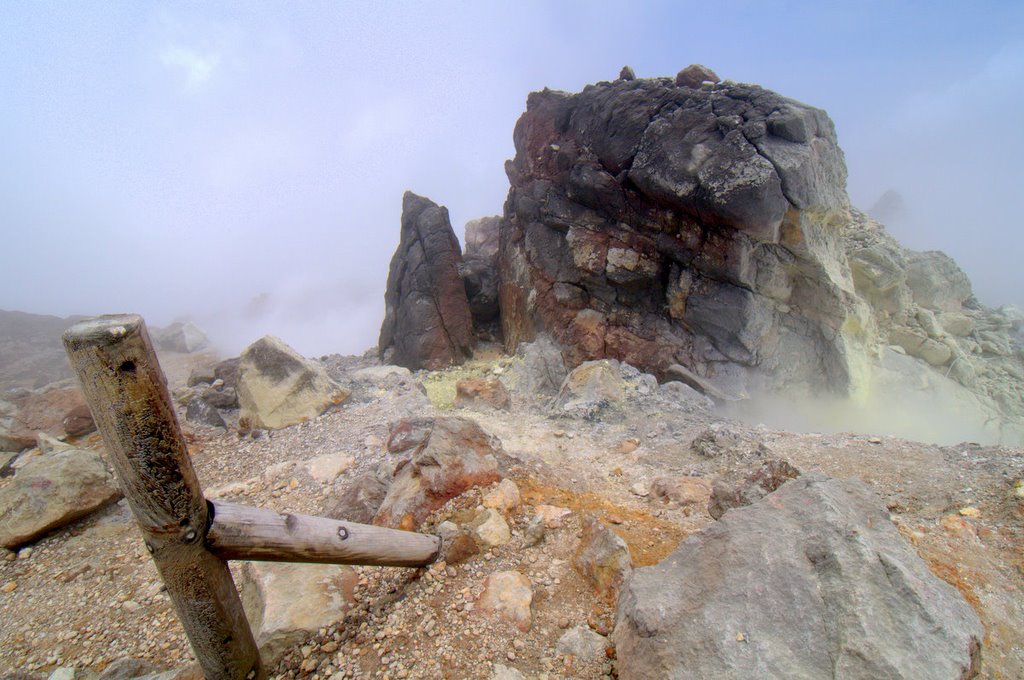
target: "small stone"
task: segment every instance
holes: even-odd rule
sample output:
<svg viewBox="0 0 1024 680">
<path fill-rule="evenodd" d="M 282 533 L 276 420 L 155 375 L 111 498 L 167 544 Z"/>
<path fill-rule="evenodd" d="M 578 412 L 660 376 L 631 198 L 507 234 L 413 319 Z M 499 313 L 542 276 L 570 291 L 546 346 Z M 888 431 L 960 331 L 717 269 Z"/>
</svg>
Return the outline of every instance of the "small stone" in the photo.
<svg viewBox="0 0 1024 680">
<path fill-rule="evenodd" d="M 17 582 L 13 581 L 9 581 L 0 588 L 0 592 L 6 593 L 10 593 L 14 591 L 17 587 Z"/>
<path fill-rule="evenodd" d="M 546 528 L 551 529 L 560 528 L 563 524 L 564 519 L 573 513 L 570 509 L 562 507 L 547 505 L 539 505 L 536 509 L 537 516 L 541 517 Z"/>
<path fill-rule="evenodd" d="M 967 506 L 969 507 L 964 507 L 959 510 L 959 514 L 964 517 L 969 517 L 974 518 L 980 516 L 980 510 L 975 507 Z"/>
<path fill-rule="evenodd" d="M 637 450 L 640 445 L 640 440 L 634 437 L 623 440 L 619 443 L 617 449 L 618 453 L 623 454 L 629 454 Z"/>
<path fill-rule="evenodd" d="M 495 615 L 514 624 L 523 632 L 529 632 L 532 622 L 531 606 L 533 597 L 533 590 L 529 578 L 517 571 L 494 572 L 484 582 L 484 590 L 478 601 L 479 611 Z M 468 611 L 472 605 L 471 603 L 466 606 Z"/>
<path fill-rule="evenodd" d="M 545 525 L 543 517 L 537 515 L 532 519 L 524 533 L 524 547 L 532 547 L 539 544 L 544 540 L 545 532 Z"/>
<path fill-rule="evenodd" d="M 517 669 L 500 664 L 494 664 L 489 680 L 525 680 L 523 674 Z"/>
<path fill-rule="evenodd" d="M 511 479 L 503 479 L 494 490 L 487 493 L 483 498 L 482 503 L 484 507 L 494 509 L 506 515 L 518 508 L 521 502 L 520 492 L 517 485 Z"/>
<path fill-rule="evenodd" d="M 737 642 L 742 642 L 746 641 L 746 639 L 745 635 L 741 632 L 737 632 L 736 637 L 737 638 L 735 638 Z"/>
<path fill-rule="evenodd" d="M 22 549 L 17 552 L 17 560 L 27 560 L 33 555 L 33 550 L 30 546 Z"/>
<path fill-rule="evenodd" d="M 130 612 L 134 612 L 141 609 L 141 605 L 133 600 L 127 600 L 122 603 L 121 607 L 126 611 Z"/>
<path fill-rule="evenodd" d="M 605 658 L 605 651 L 608 645 L 608 639 L 584 626 L 576 626 L 562 635 L 557 643 L 556 648 L 559 653 L 575 656 L 577 658 L 588 661 L 598 661 Z"/>
<path fill-rule="evenodd" d="M 638 481 L 630 487 L 630 492 L 638 496 L 643 497 L 647 497 L 649 494 L 649 490 L 646 484 L 642 481 Z"/>
<path fill-rule="evenodd" d="M 467 525 L 479 542 L 488 547 L 495 547 L 506 544 L 512 538 L 508 524 L 499 512 L 490 508 L 486 508 L 481 512 Z"/>
</svg>

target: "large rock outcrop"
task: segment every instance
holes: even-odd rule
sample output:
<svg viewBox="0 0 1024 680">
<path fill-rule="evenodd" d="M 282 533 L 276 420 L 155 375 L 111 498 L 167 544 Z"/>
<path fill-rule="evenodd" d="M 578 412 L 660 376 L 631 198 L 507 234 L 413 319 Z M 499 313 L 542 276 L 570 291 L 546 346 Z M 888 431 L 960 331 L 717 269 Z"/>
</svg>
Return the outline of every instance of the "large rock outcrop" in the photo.
<svg viewBox="0 0 1024 680">
<path fill-rule="evenodd" d="M 887 678 L 964 680 L 978 673 L 983 629 L 974 611 L 957 590 L 936 578 L 891 522 L 883 504 L 862 482 L 831 480 L 816 472 L 788 483 L 754 505 L 728 511 L 718 523 L 688 539 L 659 565 L 635 570 L 620 596 L 614 637 L 622 680 L 637 678 Z"/>
<path fill-rule="evenodd" d="M 264 336 L 242 351 L 238 371 L 237 394 L 241 410 L 239 420 L 239 428 L 279 429 L 314 419 L 330 407 L 343 403 L 349 397 L 349 391 L 333 382 L 322 366 L 303 357 L 281 340 L 272 336 Z"/>
<path fill-rule="evenodd" d="M 881 341 L 866 396 L 921 405 L 922 409 L 934 415 L 937 425 L 958 427 L 960 437 L 946 437 L 950 440 L 967 438 L 1019 445 L 1024 442 L 1024 345 L 1019 334 L 1023 320 L 1015 307 L 992 309 L 980 303 L 973 295 L 969 279 L 952 258 L 938 251 L 916 252 L 903 248 L 885 229 L 883 225 L 860 211 L 850 210 L 851 220 L 844 233 L 844 244 L 857 293 L 870 305 L 871 323 Z"/>
<path fill-rule="evenodd" d="M 462 260 L 460 247 L 451 226 L 447 209 L 411 192 L 404 194 L 400 243 L 391 261 L 385 296 L 385 316 L 380 333 L 378 347 L 381 360 L 415 370 L 423 368 L 434 370 L 461 363 L 471 355 L 474 340 L 471 311 L 459 269 Z"/>
<path fill-rule="evenodd" d="M 511 183 L 500 246 L 500 303 L 505 343 L 510 350 L 544 330 L 563 345 L 570 365 L 610 356 L 659 374 L 676 362 L 742 390 L 749 387 L 803 387 L 845 392 L 855 386 L 863 305 L 858 301 L 842 247 L 841 228 L 848 220 L 845 165 L 832 123 L 824 112 L 752 85 L 704 83 L 698 88 L 661 78 L 598 83 L 576 94 L 546 90 L 532 94 L 515 130 L 516 157 L 505 166 Z"/>
</svg>

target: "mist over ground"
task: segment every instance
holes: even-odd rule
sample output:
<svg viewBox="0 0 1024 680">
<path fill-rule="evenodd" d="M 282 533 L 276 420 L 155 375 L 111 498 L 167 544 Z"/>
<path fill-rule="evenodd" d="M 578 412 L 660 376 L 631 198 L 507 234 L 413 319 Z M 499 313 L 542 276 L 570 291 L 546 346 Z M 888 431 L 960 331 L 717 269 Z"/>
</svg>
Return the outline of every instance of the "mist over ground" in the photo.
<svg viewBox="0 0 1024 680">
<path fill-rule="evenodd" d="M 402 192 L 411 189 L 448 207 L 457 234 L 471 218 L 500 213 L 508 187 L 502 163 L 513 155 L 512 132 L 529 92 L 546 87 L 576 91 L 591 82 L 613 79 L 626 63 L 641 77 L 670 76 L 689 63 L 705 63 L 725 78 L 756 83 L 827 110 L 835 122 L 850 170 L 849 191 L 854 204 L 867 210 L 889 189 L 902 195 L 906 209 L 889 229 L 910 248 L 946 250 L 960 261 L 985 304 L 1024 303 L 1024 275 L 1017 261 L 1024 248 L 1019 164 L 1024 148 L 1018 113 L 1024 103 L 1024 6 L 1014 2 L 961 5 L 863 3 L 845 10 L 814 3 L 646 3 L 631 5 L 526 2 L 508 6 L 318 4 L 5 4 L 0 13 L 0 136 L 6 156 L 0 174 L 0 217 L 7 256 L 0 271 L 0 308 L 59 315 L 139 311 L 155 326 L 183 317 L 196 318 L 225 353 L 234 353 L 258 336 L 271 331 L 307 355 L 362 352 L 377 342 L 388 263 L 398 241 Z"/>
</svg>

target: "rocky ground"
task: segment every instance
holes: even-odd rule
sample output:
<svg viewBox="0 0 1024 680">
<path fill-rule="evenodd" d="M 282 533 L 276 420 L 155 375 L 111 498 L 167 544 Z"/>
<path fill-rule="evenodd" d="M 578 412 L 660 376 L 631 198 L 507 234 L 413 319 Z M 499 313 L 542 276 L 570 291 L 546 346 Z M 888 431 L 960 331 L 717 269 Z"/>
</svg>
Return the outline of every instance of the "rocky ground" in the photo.
<svg viewBox="0 0 1024 680">
<path fill-rule="evenodd" d="M 230 419 L 226 430 L 185 424 L 194 464 L 208 495 L 284 511 L 320 514 L 358 478 L 388 458 L 385 446 L 392 424 L 404 417 L 464 414 L 502 442 L 505 476 L 516 483 L 519 499 L 502 505 L 511 535 L 467 557 L 421 569 L 342 567 L 351 589 L 334 620 L 325 620 L 286 648 L 270 668 L 271 677 L 348 678 L 599 678 L 616 676 L 616 659 L 608 634 L 614 624 L 614 606 L 574 566 L 587 516 L 596 516 L 627 543 L 635 567 L 658 563 L 687 536 L 713 523 L 707 503 L 712 484 L 768 458 L 782 458 L 801 471 L 863 479 L 884 500 L 895 523 L 937 576 L 956 587 L 977 612 L 985 628 L 982 678 L 1024 678 L 1024 488 L 1024 450 L 964 445 L 946 447 L 854 434 L 799 434 L 743 425 L 720 417 L 698 396 L 639 380 L 629 381 L 622 401 L 585 409 L 560 401 L 555 409 L 514 389 L 522 360 L 483 350 L 466 366 L 376 384 L 352 382 L 352 372 L 373 362 L 363 358 L 330 357 L 323 363 L 334 378 L 353 387 L 350 401 L 309 422 L 279 430 L 239 435 Z M 117 659 L 134 658 L 187 675 L 192 654 L 123 501 L 48 535 L 0 561 L 0 669 L 40 678 L 61 667 L 102 672 Z M 511 410 L 454 407 L 456 381 L 467 377 L 498 378 L 513 386 Z M 470 523 L 489 488 L 476 488 L 450 501 L 427 518 L 422 531 L 444 531 L 443 522 Z M 169 356 L 172 385 L 182 383 L 188 361 Z M 543 531 L 532 525 L 540 507 L 550 519 Z M 76 445 L 102 448 L 95 433 Z M 247 581 L 239 565 L 233 565 L 237 583 Z M 495 607 L 493 592 L 505 593 Z"/>
</svg>

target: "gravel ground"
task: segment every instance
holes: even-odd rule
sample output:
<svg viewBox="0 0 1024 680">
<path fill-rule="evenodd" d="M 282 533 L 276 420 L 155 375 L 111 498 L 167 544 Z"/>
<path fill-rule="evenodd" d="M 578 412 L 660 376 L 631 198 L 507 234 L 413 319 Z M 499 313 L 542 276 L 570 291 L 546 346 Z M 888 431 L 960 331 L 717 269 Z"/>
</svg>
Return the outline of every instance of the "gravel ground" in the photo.
<svg viewBox="0 0 1024 680">
<path fill-rule="evenodd" d="M 713 521 L 703 510 L 667 505 L 643 491 L 657 476 L 700 476 L 709 479 L 749 464 L 747 446 L 787 460 L 801 470 L 863 479 L 879 493 L 901 530 L 939 576 L 957 587 L 978 611 L 986 627 L 983 678 L 1024 678 L 1024 498 L 1016 485 L 1024 476 L 1024 450 L 975 446 L 939 447 L 892 438 L 847 434 L 798 434 L 742 425 L 701 409 L 682 409 L 651 400 L 592 418 L 553 417 L 541 406 L 516 403 L 512 411 L 463 411 L 501 441 L 508 456 L 508 475 L 518 483 L 524 504 L 511 514 L 512 541 L 457 564 L 414 569 L 359 567 L 355 606 L 345 616 L 291 651 L 270 674 L 282 678 L 490 678 L 498 664 L 517 669 L 528 678 L 614 678 L 614 655 L 587 663 L 558 653 L 556 643 L 567 629 L 581 624 L 603 634 L 609 632 L 614 611 L 599 599 L 570 564 L 579 542 L 581 513 L 596 513 L 628 542 L 636 564 L 655 564 L 688 535 Z M 167 668 L 187 667 L 193 657 L 124 502 L 54 533 L 29 548 L 0 560 L 0 670 L 46 673 L 63 664 L 99 671 L 120 657 L 142 658 Z M 451 414 L 449 393 L 458 377 L 502 373 L 512 360 L 494 355 L 481 358 L 462 368 L 415 376 L 420 387 L 358 389 L 346 404 L 309 423 L 256 437 L 186 426 L 194 464 L 207 494 L 290 512 L 322 513 L 326 499 L 384 460 L 383 444 L 392 422 L 409 415 Z M 488 574 L 513 569 L 527 576 L 533 586 L 532 627 L 526 633 L 502 620 L 482 615 L 474 606 Z M 523 534 L 536 505 L 544 503 L 574 510 L 564 527 L 549 530 L 542 544 L 525 548 Z M 351 455 L 353 464 L 332 482 L 317 482 L 301 463 L 329 453 Z M 710 430 L 730 434 L 740 445 L 704 456 L 692 443 Z M 425 530 L 480 502 L 476 489 L 452 501 L 428 519 Z M 328 357 L 324 363 L 339 378 L 368 362 L 365 358 Z M 173 382 L 188 374 L 177 365 Z"/>
</svg>

